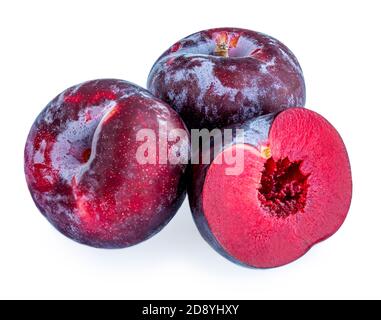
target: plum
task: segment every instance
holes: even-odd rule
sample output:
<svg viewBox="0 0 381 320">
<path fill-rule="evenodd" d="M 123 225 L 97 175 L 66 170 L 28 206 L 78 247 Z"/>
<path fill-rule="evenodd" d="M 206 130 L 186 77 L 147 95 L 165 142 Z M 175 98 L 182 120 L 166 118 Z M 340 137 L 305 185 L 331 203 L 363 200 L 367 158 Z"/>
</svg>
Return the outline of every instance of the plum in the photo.
<svg viewBox="0 0 381 320">
<path fill-rule="evenodd" d="M 147 91 L 126 81 L 110 79 L 104 79 L 86 82 L 67 89 L 50 102 L 38 117 L 30 130 L 25 149 L 25 171 L 27 183 L 35 203 L 44 216 L 63 234 L 74 240 L 87 245 L 103 248 L 121 248 L 136 244 L 152 236 L 165 226 L 174 215 L 184 199 L 186 186 L 185 175 L 189 154 L 189 134 L 182 120 L 171 107 L 154 97 Z M 143 143 L 136 138 L 140 130 L 149 130 L 158 135 L 163 122 L 169 132 L 177 129 L 184 134 L 175 141 L 168 141 L 164 151 L 169 155 L 181 151 L 178 163 L 138 162 L 137 152 Z M 158 147 L 156 140 L 145 141 L 154 148 Z"/>
<path fill-rule="evenodd" d="M 277 40 L 264 34 L 248 30 L 233 28 L 221 28 L 202 31 L 182 39 L 165 52 L 155 63 L 148 77 L 147 87 L 154 95 L 170 104 L 183 118 L 189 129 L 198 128 L 218 128 L 265 114 L 279 111 L 291 107 L 303 107 L 305 103 L 305 85 L 302 70 L 295 56 L 286 46 Z"/>
<path fill-rule="evenodd" d="M 266 115 L 226 128 L 233 131 L 242 130 L 242 134 L 235 133 L 231 142 L 213 145 L 203 153 L 210 154 L 211 159 L 210 163 L 192 164 L 191 182 L 188 189 L 191 208 L 196 223 L 201 234 L 211 246 L 224 256 L 232 261 L 245 266 L 263 268 L 277 267 L 291 262 L 305 254 L 313 245 L 331 236 L 339 229 L 347 215 L 350 205 L 352 193 L 352 184 L 350 164 L 345 146 L 339 134 L 330 123 L 317 113 L 303 108 L 291 108 L 275 114 Z M 231 154 L 236 158 L 236 162 L 228 162 L 225 158 L 231 158 Z M 231 171 L 233 165 L 241 170 Z"/>
</svg>

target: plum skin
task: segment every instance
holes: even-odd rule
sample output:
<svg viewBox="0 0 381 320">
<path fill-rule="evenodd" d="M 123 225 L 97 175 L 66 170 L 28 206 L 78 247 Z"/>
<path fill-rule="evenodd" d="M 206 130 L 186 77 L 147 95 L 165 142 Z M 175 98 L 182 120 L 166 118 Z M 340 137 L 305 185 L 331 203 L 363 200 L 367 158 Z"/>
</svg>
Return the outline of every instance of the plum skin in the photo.
<svg viewBox="0 0 381 320">
<path fill-rule="evenodd" d="M 290 107 L 304 107 L 306 98 L 304 78 L 301 68 L 295 56 L 286 46 L 277 40 L 264 34 L 248 30 L 235 28 L 221 28 L 207 30 L 196 33 L 181 40 L 165 52 L 155 63 L 148 78 L 147 87 L 154 95 L 170 104 L 183 118 L 189 128 L 218 128 L 237 123 L 265 114 L 277 112 Z M 223 57 L 216 55 L 215 50 L 217 38 L 223 35 L 230 39 L 229 57 Z"/>
<path fill-rule="evenodd" d="M 136 142 L 136 132 L 141 128 L 148 128 L 157 133 L 160 121 L 166 121 L 168 128 L 176 128 L 186 130 L 185 124 L 172 108 L 151 95 L 148 91 L 126 81 L 111 79 L 103 79 L 86 82 L 67 89 L 50 102 L 37 118 L 32 127 L 25 146 L 25 171 L 27 183 L 33 199 L 38 208 L 54 227 L 68 237 L 80 243 L 99 248 L 121 248 L 131 246 L 149 238 L 162 229 L 174 215 L 185 198 L 187 164 L 182 163 L 164 165 L 138 164 L 135 155 L 140 142 Z M 189 149 L 189 135 L 183 139 L 184 147 Z"/>
<path fill-rule="evenodd" d="M 214 159 L 215 155 L 220 153 L 225 149 L 237 143 L 235 129 L 243 129 L 244 135 L 245 143 L 255 146 L 259 145 L 261 141 L 265 141 L 267 139 L 271 125 L 277 115 L 273 113 L 256 118 L 254 121 L 249 120 L 226 127 L 225 129 L 229 129 L 233 130 L 233 138 L 230 144 L 226 145 L 214 145 L 212 139 L 209 151 L 211 162 L 209 163 L 190 164 L 189 175 L 190 177 L 187 186 L 187 192 L 190 206 L 192 213 L 193 219 L 201 235 L 204 239 L 215 251 L 228 260 L 240 266 L 250 268 L 254 267 L 240 261 L 228 253 L 222 246 L 216 238 L 211 229 L 205 216 L 202 204 L 202 194 L 207 172 Z"/>
</svg>

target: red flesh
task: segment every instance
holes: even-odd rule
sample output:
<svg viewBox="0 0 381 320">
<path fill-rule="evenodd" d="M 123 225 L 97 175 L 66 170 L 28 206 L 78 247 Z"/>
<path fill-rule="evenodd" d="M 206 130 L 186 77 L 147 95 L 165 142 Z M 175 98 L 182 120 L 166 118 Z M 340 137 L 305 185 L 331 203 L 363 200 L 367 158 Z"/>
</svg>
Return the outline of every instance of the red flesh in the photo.
<svg viewBox="0 0 381 320">
<path fill-rule="evenodd" d="M 322 117 L 314 112 L 303 109 L 289 109 L 276 116 L 269 132 L 268 140 L 261 143 L 270 147 L 272 155 L 270 159 L 264 159 L 259 151 L 259 146 L 243 145 L 245 157 L 244 172 L 238 176 L 229 176 L 225 174 L 226 165 L 211 164 L 207 172 L 202 193 L 202 210 L 211 232 L 221 247 L 230 258 L 246 265 L 264 268 L 284 265 L 300 257 L 316 243 L 327 238 L 337 231 L 345 219 L 350 206 L 352 187 L 350 165 L 345 147 L 337 131 Z M 217 157 L 224 156 L 222 151 Z"/>
</svg>

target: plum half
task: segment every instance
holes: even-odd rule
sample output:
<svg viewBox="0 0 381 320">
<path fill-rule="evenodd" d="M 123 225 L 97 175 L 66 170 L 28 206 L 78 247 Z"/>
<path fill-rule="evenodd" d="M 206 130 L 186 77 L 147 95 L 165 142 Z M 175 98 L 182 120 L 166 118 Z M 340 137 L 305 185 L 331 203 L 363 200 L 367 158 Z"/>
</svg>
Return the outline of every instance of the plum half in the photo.
<svg viewBox="0 0 381 320">
<path fill-rule="evenodd" d="M 230 128 L 244 130 L 244 140 L 235 138 L 228 144 L 212 146 L 209 151 L 213 160 L 208 164 L 192 165 L 192 179 L 188 191 L 193 216 L 199 230 L 208 243 L 221 254 L 232 261 L 249 267 L 268 268 L 285 265 L 304 255 L 313 245 L 333 235 L 342 224 L 349 210 L 352 193 L 352 184 L 350 164 L 345 146 L 339 134 L 331 124 L 317 113 L 301 108 L 291 108 L 279 113 L 262 116 Z M 227 174 L 230 164 L 223 159 L 233 154 L 240 154 L 243 160 L 240 174 Z"/>
<path fill-rule="evenodd" d="M 52 101 L 48 105 L 37 118 L 30 131 L 25 148 L 25 171 L 27 183 L 34 201 L 41 212 L 60 232 L 74 240 L 87 245 L 103 248 L 121 248 L 136 244 L 152 236 L 165 226 L 174 215 L 184 199 L 186 188 L 185 174 L 189 155 L 189 135 L 184 123 L 175 111 L 168 105 L 154 97 L 147 91 L 126 81 L 109 79 L 102 79 L 83 83 L 65 90 Z M 178 129 L 185 134 L 179 141 L 173 142 L 169 141 L 164 152 L 177 154 L 180 148 L 184 159 L 175 164 L 163 163 L 138 163 L 137 158 L 137 151 L 143 142 L 137 141 L 137 135 L 140 129 L 150 130 L 157 135 L 163 122 L 169 130 Z M 152 140 L 152 148 L 160 147 Z"/>
<path fill-rule="evenodd" d="M 218 128 L 239 122 L 268 113 L 277 112 L 290 107 L 304 107 L 306 98 L 304 78 L 301 68 L 294 54 L 283 44 L 274 38 L 258 32 L 236 28 L 219 28 L 202 31 L 189 36 L 181 40 L 168 49 L 155 63 L 148 77 L 147 87 L 154 95 L 168 103 L 180 114 L 189 128 Z"/>
</svg>

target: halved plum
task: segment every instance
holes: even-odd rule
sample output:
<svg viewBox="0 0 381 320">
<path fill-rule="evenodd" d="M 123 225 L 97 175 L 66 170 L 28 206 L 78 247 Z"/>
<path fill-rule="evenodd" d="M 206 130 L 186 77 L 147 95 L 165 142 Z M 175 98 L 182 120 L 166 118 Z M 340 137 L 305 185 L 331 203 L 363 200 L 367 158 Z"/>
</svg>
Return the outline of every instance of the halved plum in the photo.
<svg viewBox="0 0 381 320">
<path fill-rule="evenodd" d="M 352 184 L 350 164 L 345 146 L 339 134 L 331 124 L 317 113 L 301 108 L 291 108 L 276 114 L 266 115 L 233 127 L 244 130 L 244 143 L 236 138 L 231 144 L 210 149 L 213 159 L 210 164 L 192 165 L 192 179 L 189 189 L 190 202 L 195 221 L 203 237 L 221 254 L 234 262 L 252 267 L 265 268 L 275 267 L 287 264 L 302 256 L 315 244 L 333 235 L 343 223 L 349 210 L 352 193 Z M 223 159 L 229 154 L 242 155 L 240 174 L 227 174 L 227 169 L 232 166 Z"/>
</svg>

